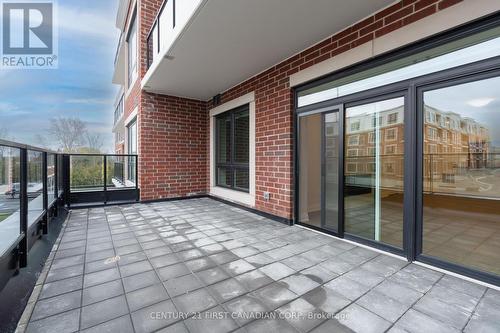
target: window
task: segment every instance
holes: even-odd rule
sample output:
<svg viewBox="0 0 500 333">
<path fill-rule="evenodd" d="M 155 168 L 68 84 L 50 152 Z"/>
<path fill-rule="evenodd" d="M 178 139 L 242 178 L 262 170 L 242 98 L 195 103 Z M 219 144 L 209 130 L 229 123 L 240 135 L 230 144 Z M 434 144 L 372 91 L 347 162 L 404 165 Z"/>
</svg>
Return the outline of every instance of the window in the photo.
<svg viewBox="0 0 500 333">
<path fill-rule="evenodd" d="M 459 40 L 452 41 L 443 45 L 406 56 L 392 62 L 387 62 L 373 67 L 368 70 L 350 75 L 346 77 L 341 77 L 314 87 L 298 92 L 298 106 L 300 107 L 348 95 L 397 82 L 418 77 L 467 64 L 477 61 L 495 57 L 500 55 L 500 28 L 496 27 Z"/>
<path fill-rule="evenodd" d="M 368 133 L 368 143 L 372 144 L 375 143 L 375 136 L 373 132 L 369 132 L 371 133 Z"/>
<path fill-rule="evenodd" d="M 130 27 L 127 40 L 128 48 L 128 88 L 132 85 L 137 76 L 137 55 L 138 51 L 137 44 L 137 24 L 136 13 L 134 13 Z"/>
<path fill-rule="evenodd" d="M 358 172 L 357 171 L 357 163 L 348 163 L 346 164 L 347 172 L 352 173 Z"/>
<path fill-rule="evenodd" d="M 356 122 L 351 123 L 351 131 L 359 131 L 360 129 L 360 121 L 356 121 Z"/>
<path fill-rule="evenodd" d="M 431 141 L 436 140 L 436 130 L 430 126 L 424 136 L 423 171 L 423 254 L 478 270 L 499 275 L 500 269 L 498 258 L 500 251 L 500 241 L 492 240 L 485 235 L 495 235 L 498 231 L 497 224 L 500 214 L 500 184 L 499 180 L 500 170 L 500 111 L 497 105 L 500 95 L 498 88 L 500 84 L 500 76 L 487 78 L 480 76 L 476 78 L 471 77 L 466 81 L 449 82 L 447 86 L 425 91 L 423 95 L 423 102 L 442 112 L 453 112 L 454 121 L 460 129 L 451 129 L 451 141 L 448 149 L 440 149 Z M 459 235 L 451 234 L 443 239 L 437 230 L 453 226 L 456 221 L 461 221 L 463 230 Z M 476 230 L 481 230 L 485 237 L 477 239 L 477 245 L 471 246 L 462 239 L 476 239 Z M 443 142 L 445 137 L 443 130 Z"/>
<path fill-rule="evenodd" d="M 393 113 L 388 115 L 388 124 L 393 124 L 397 123 L 398 119 L 398 113 Z"/>
<path fill-rule="evenodd" d="M 394 168 L 394 163 L 390 162 L 389 163 L 385 163 L 384 165 L 384 169 L 385 173 L 389 174 L 393 174 L 395 173 Z"/>
<path fill-rule="evenodd" d="M 432 140 L 434 141 L 438 139 L 438 134 L 436 129 L 431 127 L 429 127 L 428 130 L 428 137 L 426 137 L 430 140 Z"/>
<path fill-rule="evenodd" d="M 128 133 L 128 142 L 127 146 L 129 155 L 137 155 L 137 123 L 135 119 L 133 122 L 131 122 L 127 129 Z M 128 156 L 128 173 L 127 178 L 130 182 L 135 183 L 136 181 L 136 156 Z"/>
<path fill-rule="evenodd" d="M 124 110 L 124 96 L 122 95 L 116 108 L 114 114 L 114 124 L 116 124 L 123 114 Z"/>
<path fill-rule="evenodd" d="M 386 135 L 386 140 L 389 141 L 393 141 L 397 139 L 397 130 L 394 128 L 390 128 L 392 129 L 388 129 L 385 131 Z"/>
<path fill-rule="evenodd" d="M 216 185 L 247 192 L 249 191 L 249 154 L 250 150 L 249 129 L 249 108 L 248 105 L 224 113 L 216 117 L 216 138 L 215 142 L 216 148 Z"/>
<path fill-rule="evenodd" d="M 344 183 L 344 214 L 345 232 L 354 235 L 402 248 L 402 231 L 397 235 L 392 230 L 403 230 L 404 174 L 404 168 L 397 168 L 398 158 L 391 156 L 383 156 L 384 150 L 388 149 L 384 143 L 384 130 L 387 136 L 395 137 L 396 128 L 385 130 L 378 125 L 375 129 L 370 127 L 371 137 L 375 142 L 372 147 L 368 147 L 368 155 L 362 158 L 350 156 L 350 149 L 346 149 L 344 161 L 345 168 Z M 367 123 L 396 108 L 404 109 L 405 103 L 404 97 L 397 97 L 366 104 L 351 107 L 347 106 L 345 110 L 346 123 L 350 118 L 358 119 L 363 116 L 361 122 Z M 404 137 L 404 131 L 402 127 L 400 136 Z M 400 147 L 400 153 L 404 153 L 404 147 Z M 389 220 L 391 221 L 390 226 L 384 223 Z M 404 118 L 398 120 L 403 124 Z M 346 139 L 350 142 L 352 137 Z"/>
<path fill-rule="evenodd" d="M 348 149 L 347 152 L 347 156 L 350 157 L 354 157 L 358 156 L 358 149 Z"/>
<path fill-rule="evenodd" d="M 355 145 L 359 145 L 359 135 L 352 135 L 354 136 L 350 136 L 348 140 L 348 145 L 354 146 Z"/>
<path fill-rule="evenodd" d="M 385 154 L 387 155 L 391 155 L 396 153 L 396 145 L 389 145 L 385 147 Z"/>
</svg>

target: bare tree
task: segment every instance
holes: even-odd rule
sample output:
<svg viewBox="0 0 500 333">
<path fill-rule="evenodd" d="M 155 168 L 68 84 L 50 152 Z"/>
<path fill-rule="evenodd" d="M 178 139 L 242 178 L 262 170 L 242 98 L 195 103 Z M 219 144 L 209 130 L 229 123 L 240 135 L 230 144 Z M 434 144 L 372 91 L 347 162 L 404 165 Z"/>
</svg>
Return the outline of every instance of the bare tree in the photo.
<svg viewBox="0 0 500 333">
<path fill-rule="evenodd" d="M 50 148 L 50 146 L 47 141 L 46 137 L 45 137 L 40 134 L 36 134 L 35 137 L 36 146 L 46 148 Z"/>
<path fill-rule="evenodd" d="M 88 131 L 86 133 L 86 137 L 88 148 L 92 151 L 100 152 L 104 144 L 102 135 L 99 133 L 92 133 Z"/>
<path fill-rule="evenodd" d="M 54 138 L 58 143 L 61 149 L 65 152 L 74 152 L 79 146 L 83 144 L 86 131 L 86 124 L 81 120 L 77 118 L 66 118 L 60 117 L 52 120 L 51 125 L 49 132 Z"/>
</svg>

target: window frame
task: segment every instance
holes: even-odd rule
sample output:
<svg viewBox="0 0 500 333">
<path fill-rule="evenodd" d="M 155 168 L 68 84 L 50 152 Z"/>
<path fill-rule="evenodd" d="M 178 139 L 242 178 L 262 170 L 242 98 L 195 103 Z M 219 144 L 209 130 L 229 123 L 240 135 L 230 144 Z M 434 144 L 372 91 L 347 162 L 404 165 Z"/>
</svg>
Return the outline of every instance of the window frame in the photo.
<svg viewBox="0 0 500 333">
<path fill-rule="evenodd" d="M 500 56 L 489 58 L 455 67 L 449 68 L 432 73 L 343 96 L 304 106 L 298 106 L 298 95 L 301 91 L 316 87 L 335 79 L 361 72 L 382 63 L 396 61 L 401 58 L 417 51 L 429 49 L 494 28 L 500 27 L 500 14 L 497 13 L 428 38 L 424 38 L 412 44 L 351 66 L 342 69 L 316 80 L 299 85 L 294 88 L 295 121 L 303 115 L 327 108 L 333 105 L 340 105 L 341 111 L 351 103 L 357 103 L 362 99 L 377 98 L 383 95 L 399 92 L 407 93 L 408 104 L 404 111 L 405 125 L 404 155 L 405 181 L 404 194 L 405 198 L 404 207 L 405 211 L 404 222 L 403 251 L 397 251 L 392 247 L 340 233 L 338 237 L 345 238 L 379 249 L 406 256 L 409 261 L 417 260 L 424 263 L 429 264 L 489 283 L 500 285 L 500 276 L 435 258 L 423 255 L 422 250 L 422 162 L 424 129 L 424 122 L 426 110 L 422 102 L 422 93 L 428 89 L 432 90 L 441 85 L 456 81 L 477 80 L 482 77 L 500 76 Z M 300 167 L 296 143 L 294 149 L 294 170 L 296 174 Z M 461 124 L 451 117 L 448 128 L 461 131 Z M 298 196 L 294 197 L 294 219 L 299 216 L 299 204 Z M 460 135 L 452 132 L 447 140 L 461 142 Z M 294 188 L 296 192 L 300 191 L 300 185 L 298 177 L 294 177 Z M 298 131 L 294 129 L 294 140 L 298 142 Z M 341 170 L 345 176 L 347 172 L 347 167 Z M 342 136 L 348 134 L 344 127 Z M 342 194 L 338 200 L 343 200 Z M 322 232 L 330 233 L 322 229 Z"/>
<path fill-rule="evenodd" d="M 138 147 L 138 134 L 137 130 L 138 130 L 137 118 L 135 118 L 129 122 L 126 127 L 127 131 L 127 154 L 135 156 L 128 156 L 127 169 L 127 180 L 135 183 L 137 182 L 136 175 L 136 171 L 137 167 L 136 162 L 136 158 Z M 133 153 L 131 150 L 131 144 L 132 140 L 130 139 L 134 139 L 135 143 L 135 150 Z M 132 133 L 131 128 L 135 126 L 135 137 L 132 137 Z M 130 167 L 134 164 L 134 168 Z"/>
<path fill-rule="evenodd" d="M 127 44 L 127 88 L 130 89 L 138 76 L 138 56 L 139 44 L 138 40 L 137 19 L 137 9 L 134 9 L 134 12 L 130 21 L 129 27 L 126 40 Z M 131 51 L 130 39 L 133 33 L 135 33 L 135 64 L 132 68 L 130 59 Z"/>
<path fill-rule="evenodd" d="M 214 172 L 215 186 L 246 193 L 250 193 L 250 114 L 250 104 L 246 104 L 214 116 L 215 124 L 215 136 L 214 140 L 215 150 L 214 159 L 215 157 L 214 166 Z M 235 148 L 234 150 L 235 142 L 235 115 L 240 113 L 247 111 L 248 117 L 248 163 L 235 162 Z M 229 142 L 230 148 L 230 155 L 229 162 L 220 162 L 219 135 L 219 129 L 218 120 L 224 118 L 230 117 L 230 138 Z M 236 170 L 242 170 L 248 172 L 248 188 L 243 188 L 236 186 Z M 231 185 L 227 185 L 219 183 L 219 168 L 224 168 L 231 173 Z"/>
</svg>

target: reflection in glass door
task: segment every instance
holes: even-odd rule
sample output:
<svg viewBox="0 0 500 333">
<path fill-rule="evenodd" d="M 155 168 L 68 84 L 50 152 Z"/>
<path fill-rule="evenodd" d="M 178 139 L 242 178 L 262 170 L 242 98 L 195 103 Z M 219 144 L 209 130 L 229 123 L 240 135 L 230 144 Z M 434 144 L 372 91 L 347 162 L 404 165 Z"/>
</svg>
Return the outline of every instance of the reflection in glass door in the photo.
<svg viewBox="0 0 500 333">
<path fill-rule="evenodd" d="M 338 231 L 339 189 L 339 157 L 340 145 L 339 141 L 340 125 L 339 111 L 335 110 L 323 113 L 310 114 L 299 117 L 299 211 L 298 221 L 311 226 L 336 232 Z"/>
<path fill-rule="evenodd" d="M 500 103 L 500 76 L 484 79 L 478 78 L 474 81 L 440 84 L 422 93 L 421 113 L 423 120 L 422 165 L 422 195 L 423 199 L 422 220 L 422 251 L 423 255 L 435 258 L 491 274 L 500 275 Z"/>
<path fill-rule="evenodd" d="M 403 248 L 403 203 L 404 181 L 404 97 L 399 97 L 346 108 L 344 150 L 344 214 L 345 232 L 356 236 L 386 244 L 401 249 Z"/>
</svg>

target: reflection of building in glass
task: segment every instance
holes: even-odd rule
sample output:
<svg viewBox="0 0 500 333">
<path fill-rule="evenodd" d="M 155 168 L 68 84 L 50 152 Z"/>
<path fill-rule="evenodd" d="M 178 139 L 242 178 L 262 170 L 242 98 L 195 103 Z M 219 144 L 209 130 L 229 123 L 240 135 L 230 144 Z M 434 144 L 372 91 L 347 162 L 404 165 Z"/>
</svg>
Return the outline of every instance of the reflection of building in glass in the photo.
<svg viewBox="0 0 500 333">
<path fill-rule="evenodd" d="M 382 176 L 380 186 L 403 189 L 404 161 L 404 107 L 402 106 L 396 108 L 385 110 L 375 113 L 365 113 L 353 116 L 347 117 L 345 125 L 346 129 L 345 150 L 345 168 L 346 182 L 350 185 L 373 185 L 373 177 L 377 171 L 377 163 L 380 169 L 379 171 Z"/>
<path fill-rule="evenodd" d="M 453 112 L 444 112 L 430 106 L 426 106 L 425 110 L 424 145 L 424 150 L 425 176 L 424 189 L 428 191 L 435 191 L 434 182 L 436 181 L 444 184 L 448 183 L 453 184 L 456 176 L 464 175 L 469 170 L 492 167 L 490 162 L 492 157 L 490 143 L 490 137 L 489 130 L 484 126 L 471 118 L 465 117 Z"/>
<path fill-rule="evenodd" d="M 445 112 L 427 105 L 425 109 L 424 130 L 424 165 L 425 190 L 432 190 L 432 182 L 436 180 L 443 183 L 454 183 L 456 176 L 463 174 L 472 169 L 498 167 L 498 161 L 495 152 L 490 143 L 490 134 L 487 128 L 473 119 L 465 117 L 453 112 Z M 396 186 L 402 183 L 404 171 L 404 107 L 393 108 L 375 113 L 366 113 L 346 118 L 346 126 L 345 173 L 349 180 L 349 176 L 356 176 L 357 182 L 364 175 L 370 178 L 376 171 L 376 162 L 380 163 L 380 172 L 383 177 L 382 186 Z"/>
</svg>

